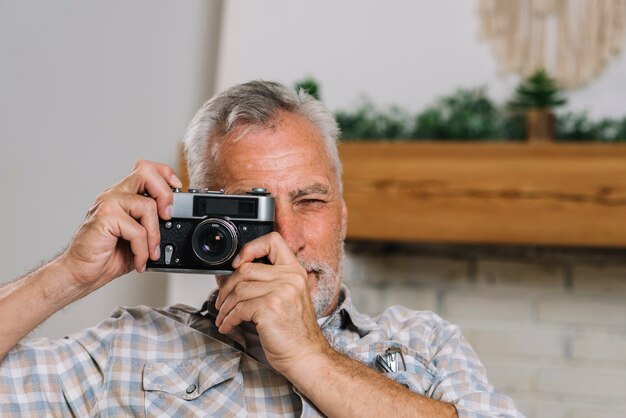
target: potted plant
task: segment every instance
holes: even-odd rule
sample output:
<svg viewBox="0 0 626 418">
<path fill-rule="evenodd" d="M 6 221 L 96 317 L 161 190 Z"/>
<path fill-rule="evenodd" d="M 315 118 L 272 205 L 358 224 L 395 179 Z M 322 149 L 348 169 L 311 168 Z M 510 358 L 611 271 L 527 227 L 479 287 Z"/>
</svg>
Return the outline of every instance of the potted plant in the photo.
<svg viewBox="0 0 626 418">
<path fill-rule="evenodd" d="M 565 104 L 567 100 L 562 95 L 554 79 L 543 69 L 539 69 L 520 83 L 516 90 L 515 99 L 509 104 L 515 109 L 519 109 L 525 111 L 526 125 L 526 137 L 529 142 L 548 142 L 553 140 L 555 136 L 555 118 L 552 109 Z"/>
</svg>

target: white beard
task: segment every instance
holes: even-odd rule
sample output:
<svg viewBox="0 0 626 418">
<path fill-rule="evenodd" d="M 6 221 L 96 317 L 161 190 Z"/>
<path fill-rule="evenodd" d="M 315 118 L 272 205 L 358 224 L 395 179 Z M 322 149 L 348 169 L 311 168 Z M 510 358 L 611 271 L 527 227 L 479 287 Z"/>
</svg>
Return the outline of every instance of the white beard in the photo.
<svg viewBox="0 0 626 418">
<path fill-rule="evenodd" d="M 343 262 L 344 254 L 344 246 L 342 241 L 339 247 L 339 252 L 338 256 L 339 260 L 337 264 L 337 271 L 333 271 L 330 263 L 313 261 L 307 261 L 298 257 L 298 260 L 306 271 L 312 271 L 317 278 L 316 287 L 310 296 L 315 309 L 316 317 L 321 318 L 336 301 L 337 288 L 339 284 L 341 267 Z"/>
</svg>

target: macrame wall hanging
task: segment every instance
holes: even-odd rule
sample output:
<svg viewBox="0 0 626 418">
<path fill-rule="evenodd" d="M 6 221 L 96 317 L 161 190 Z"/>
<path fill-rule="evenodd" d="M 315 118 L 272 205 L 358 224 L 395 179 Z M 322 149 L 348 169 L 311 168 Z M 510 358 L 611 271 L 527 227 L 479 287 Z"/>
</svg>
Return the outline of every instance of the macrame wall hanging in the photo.
<svg viewBox="0 0 626 418">
<path fill-rule="evenodd" d="M 560 87 L 572 90 L 589 82 L 601 72 L 613 56 L 618 53 L 623 42 L 626 25 L 626 0 L 478 0 L 481 26 L 481 36 L 490 41 L 502 72 L 513 72 L 525 78 L 539 68 L 545 68 L 558 82 Z"/>
</svg>

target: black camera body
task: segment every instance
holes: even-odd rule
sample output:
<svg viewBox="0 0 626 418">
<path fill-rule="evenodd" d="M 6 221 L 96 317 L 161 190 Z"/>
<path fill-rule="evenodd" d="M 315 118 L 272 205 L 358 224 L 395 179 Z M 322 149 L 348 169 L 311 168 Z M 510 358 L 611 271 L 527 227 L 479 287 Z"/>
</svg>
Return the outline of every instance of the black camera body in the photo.
<svg viewBox="0 0 626 418">
<path fill-rule="evenodd" d="M 249 241 L 274 231 L 275 201 L 264 188 L 254 188 L 245 195 L 228 195 L 221 191 L 216 192 L 204 190 L 190 189 L 186 193 L 174 188 L 174 199 L 172 217 L 169 221 L 160 220 L 160 258 L 156 261 L 148 260 L 147 269 L 153 271 L 188 273 L 229 274 L 233 271 L 231 263 L 244 245 Z"/>
</svg>

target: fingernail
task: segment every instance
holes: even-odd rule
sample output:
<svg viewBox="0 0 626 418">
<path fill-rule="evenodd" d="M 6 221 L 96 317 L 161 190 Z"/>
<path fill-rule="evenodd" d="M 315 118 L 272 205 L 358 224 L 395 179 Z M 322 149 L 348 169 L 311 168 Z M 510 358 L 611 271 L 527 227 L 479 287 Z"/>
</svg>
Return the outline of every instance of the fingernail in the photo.
<svg viewBox="0 0 626 418">
<path fill-rule="evenodd" d="M 157 245 L 154 250 L 154 257 L 159 260 L 161 251 L 160 249 L 160 245 Z"/>
<path fill-rule="evenodd" d="M 166 215 L 168 219 L 172 217 L 173 209 L 173 205 L 169 205 L 166 209 Z"/>
<path fill-rule="evenodd" d="M 146 269 L 146 264 L 145 264 L 141 267 L 140 272 L 140 273 L 144 273 Z"/>
<path fill-rule="evenodd" d="M 241 260 L 241 256 L 238 254 L 235 258 L 232 263 L 232 266 L 235 268 L 237 268 Z"/>
</svg>

